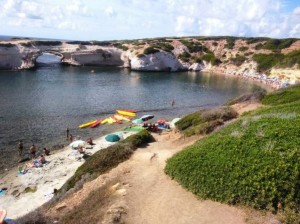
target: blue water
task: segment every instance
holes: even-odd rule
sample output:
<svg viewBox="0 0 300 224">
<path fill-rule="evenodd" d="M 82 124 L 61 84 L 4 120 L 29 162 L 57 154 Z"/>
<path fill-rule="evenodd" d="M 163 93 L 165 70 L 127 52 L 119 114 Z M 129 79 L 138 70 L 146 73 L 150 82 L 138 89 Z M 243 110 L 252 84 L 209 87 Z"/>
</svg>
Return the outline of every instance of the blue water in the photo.
<svg viewBox="0 0 300 224">
<path fill-rule="evenodd" d="M 10 158 L 8 163 L 0 165 L 0 169 L 16 163 L 17 159 L 17 143 L 21 138 L 24 142 L 26 152 L 32 143 L 36 144 L 40 150 L 43 147 L 60 147 L 68 143 L 65 138 L 65 128 L 69 128 L 71 133 L 84 139 L 90 136 L 94 137 L 102 135 L 119 126 L 113 125 L 101 126 L 97 128 L 78 129 L 78 125 L 93 119 L 103 118 L 112 115 L 116 109 L 123 108 L 139 110 L 138 115 L 153 114 L 158 118 L 169 119 L 196 111 L 203 107 L 210 107 L 220 105 L 232 98 L 259 88 L 251 82 L 221 75 L 186 72 L 169 73 L 161 72 L 140 72 L 130 71 L 126 69 L 106 68 L 54 66 L 50 67 L 41 67 L 35 70 L 14 72 L 8 71 L 0 71 L 0 159 Z M 172 100 L 175 100 L 175 107 L 171 106 Z"/>
</svg>

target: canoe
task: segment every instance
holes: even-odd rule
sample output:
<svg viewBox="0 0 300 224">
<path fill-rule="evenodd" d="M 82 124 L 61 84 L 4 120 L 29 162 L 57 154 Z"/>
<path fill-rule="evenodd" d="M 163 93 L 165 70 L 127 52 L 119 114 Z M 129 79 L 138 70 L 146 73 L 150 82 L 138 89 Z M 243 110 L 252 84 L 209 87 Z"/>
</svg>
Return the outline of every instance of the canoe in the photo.
<svg viewBox="0 0 300 224">
<path fill-rule="evenodd" d="M 104 119 L 101 121 L 101 124 L 104 124 L 108 122 L 108 118 Z"/>
<path fill-rule="evenodd" d="M 102 120 L 97 120 L 96 122 L 89 126 L 92 128 L 94 128 L 101 124 Z"/>
<path fill-rule="evenodd" d="M 120 120 L 129 121 L 130 121 L 130 119 L 122 115 L 118 114 L 117 114 L 115 115 L 114 116 L 114 117 Z"/>
<path fill-rule="evenodd" d="M 119 119 L 117 119 L 113 114 L 112 119 L 113 119 L 117 122 L 115 123 L 121 124 L 123 122 Z"/>
<path fill-rule="evenodd" d="M 108 117 L 110 118 L 107 118 L 107 122 L 110 124 L 112 124 L 116 122 L 112 117 Z"/>
<path fill-rule="evenodd" d="M 138 112 L 136 111 L 138 110 L 134 110 L 124 109 L 119 109 L 117 110 L 124 111 L 134 113 Z"/>
<path fill-rule="evenodd" d="M 122 115 L 130 116 L 131 117 L 135 117 L 136 115 L 136 113 L 125 111 L 121 110 L 117 110 L 117 114 L 118 113 Z"/>
<path fill-rule="evenodd" d="M 93 120 L 93 121 L 88 122 L 80 125 L 79 128 L 84 128 L 89 126 L 95 123 L 96 121 L 97 123 L 97 120 Z"/>
</svg>

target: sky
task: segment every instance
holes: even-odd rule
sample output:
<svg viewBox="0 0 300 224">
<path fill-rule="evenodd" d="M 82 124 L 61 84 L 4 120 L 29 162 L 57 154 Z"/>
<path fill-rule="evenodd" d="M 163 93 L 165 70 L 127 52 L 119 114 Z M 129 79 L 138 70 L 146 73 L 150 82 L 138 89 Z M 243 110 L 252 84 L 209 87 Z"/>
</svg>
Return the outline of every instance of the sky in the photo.
<svg viewBox="0 0 300 224">
<path fill-rule="evenodd" d="M 84 0 L 0 0 L 0 35 L 49 38 L 54 39 L 79 40 L 110 40 L 135 39 L 157 37 L 190 36 L 235 36 L 258 37 L 258 36 L 279 38 L 294 37 L 300 38 L 300 0 Z"/>
</svg>

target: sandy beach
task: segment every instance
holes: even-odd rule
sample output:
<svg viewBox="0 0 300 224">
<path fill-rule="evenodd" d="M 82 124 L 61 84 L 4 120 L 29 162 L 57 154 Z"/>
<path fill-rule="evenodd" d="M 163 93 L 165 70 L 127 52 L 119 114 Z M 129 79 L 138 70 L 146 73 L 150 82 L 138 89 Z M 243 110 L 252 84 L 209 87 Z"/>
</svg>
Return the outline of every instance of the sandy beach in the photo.
<svg viewBox="0 0 300 224">
<path fill-rule="evenodd" d="M 85 161 L 80 154 L 75 151 L 77 150 L 72 150 L 69 145 L 61 150 L 55 152 L 49 156 L 46 156 L 47 164 L 42 167 L 31 167 L 26 174 L 22 174 L 18 173 L 18 167 L 16 167 L 7 172 L 5 176 L 1 179 L 0 188 L 7 188 L 4 194 L 0 196 L 0 208 L 7 210 L 9 218 L 16 218 L 24 215 L 37 208 L 52 198 L 54 189 L 59 189 L 75 172 L 78 167 Z M 105 141 L 105 135 L 94 140 L 95 145 L 91 147 L 87 147 L 87 154 L 92 154 L 115 143 Z M 123 132 L 123 137 L 126 138 L 134 133 L 132 132 Z M 30 163 L 29 161 L 23 165 Z"/>
</svg>

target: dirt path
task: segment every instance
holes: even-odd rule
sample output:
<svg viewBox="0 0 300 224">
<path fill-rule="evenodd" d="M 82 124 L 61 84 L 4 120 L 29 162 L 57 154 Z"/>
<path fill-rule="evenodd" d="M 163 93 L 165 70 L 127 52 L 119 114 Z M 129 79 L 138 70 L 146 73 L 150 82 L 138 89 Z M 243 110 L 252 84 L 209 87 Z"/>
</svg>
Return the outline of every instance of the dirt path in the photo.
<svg viewBox="0 0 300 224">
<path fill-rule="evenodd" d="M 179 223 L 206 223 L 231 224 L 244 223 L 244 213 L 236 208 L 210 201 L 202 201 L 198 199 L 191 193 L 182 188 L 178 183 L 172 180 L 164 173 L 165 161 L 175 153 L 181 150 L 183 147 L 192 143 L 194 139 L 184 140 L 180 140 L 172 134 L 162 135 L 163 136 L 155 135 L 156 142 L 150 144 L 147 148 L 138 150 L 130 160 L 130 171 L 122 178 L 124 182 L 129 184 L 126 195 L 124 199 L 128 207 L 127 213 L 124 217 L 125 223 Z M 169 137 L 173 140 L 168 140 Z"/>
</svg>

